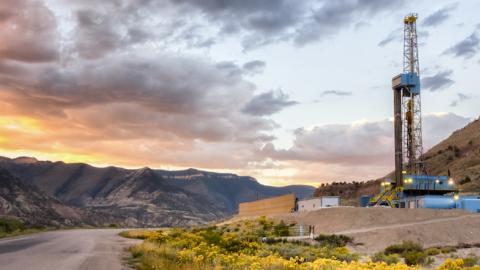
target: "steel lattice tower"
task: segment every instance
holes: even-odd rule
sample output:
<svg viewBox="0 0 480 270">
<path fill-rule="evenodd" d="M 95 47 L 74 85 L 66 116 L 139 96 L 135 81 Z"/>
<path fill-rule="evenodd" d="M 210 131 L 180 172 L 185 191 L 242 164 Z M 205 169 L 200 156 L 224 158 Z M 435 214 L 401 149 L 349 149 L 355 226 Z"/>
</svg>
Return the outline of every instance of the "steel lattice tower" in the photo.
<svg viewBox="0 0 480 270">
<path fill-rule="evenodd" d="M 403 60 L 403 73 L 393 78 L 392 85 L 394 92 L 395 137 L 395 158 L 396 172 L 395 177 L 397 186 L 403 186 L 403 181 L 402 174 L 417 175 L 424 174 L 424 170 L 422 158 L 423 153 L 422 138 L 421 104 L 420 91 L 420 78 L 416 24 L 417 18 L 417 14 L 409 14 L 404 19 L 404 37 Z"/>
<path fill-rule="evenodd" d="M 423 153 L 422 135 L 421 100 L 420 92 L 406 90 L 403 94 L 402 105 L 402 114 L 404 118 L 402 122 L 404 123 L 403 132 L 403 158 L 406 163 L 405 171 L 409 174 L 419 175 L 424 173 L 422 157 Z M 404 46 L 403 73 L 417 74 L 420 79 L 417 36 L 416 25 L 417 14 L 411 14 L 404 19 Z"/>
</svg>

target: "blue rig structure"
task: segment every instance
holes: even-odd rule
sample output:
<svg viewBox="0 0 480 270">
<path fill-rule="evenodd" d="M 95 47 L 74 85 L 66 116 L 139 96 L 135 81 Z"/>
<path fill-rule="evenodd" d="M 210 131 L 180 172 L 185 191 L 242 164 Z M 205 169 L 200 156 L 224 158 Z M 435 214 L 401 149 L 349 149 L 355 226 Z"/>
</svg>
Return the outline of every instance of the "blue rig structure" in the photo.
<svg viewBox="0 0 480 270">
<path fill-rule="evenodd" d="M 392 79 L 392 87 L 394 95 L 394 126 L 395 148 L 395 166 L 394 181 L 382 181 L 381 193 L 376 198 L 363 198 L 363 204 L 369 206 L 388 206 L 398 208 L 424 208 L 447 209 L 463 209 L 473 212 L 480 212 L 480 196 L 459 196 L 453 179 L 448 176 L 436 176 L 428 175 L 423 162 L 422 127 L 421 101 L 420 96 L 421 90 L 416 23 L 418 14 L 409 14 L 404 19 L 404 39 L 403 62 L 403 72 Z"/>
</svg>

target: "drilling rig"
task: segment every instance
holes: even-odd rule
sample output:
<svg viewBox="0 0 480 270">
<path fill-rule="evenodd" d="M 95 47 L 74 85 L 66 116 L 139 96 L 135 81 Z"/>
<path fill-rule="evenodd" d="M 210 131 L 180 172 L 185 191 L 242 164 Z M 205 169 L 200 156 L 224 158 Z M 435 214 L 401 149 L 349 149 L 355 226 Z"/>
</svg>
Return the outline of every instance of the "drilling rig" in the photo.
<svg viewBox="0 0 480 270">
<path fill-rule="evenodd" d="M 422 127 L 420 74 L 416 23 L 418 16 L 414 13 L 410 13 L 404 19 L 403 65 L 403 72 L 392 79 L 392 85 L 394 104 L 394 132 L 395 164 L 394 181 L 383 181 L 380 195 L 370 200 L 370 206 L 386 206 L 403 208 L 407 207 L 412 208 L 418 207 L 410 203 L 419 203 L 414 198 L 426 195 L 444 195 L 455 191 L 454 181 L 445 176 L 434 176 L 428 175 L 423 162 Z"/>
</svg>

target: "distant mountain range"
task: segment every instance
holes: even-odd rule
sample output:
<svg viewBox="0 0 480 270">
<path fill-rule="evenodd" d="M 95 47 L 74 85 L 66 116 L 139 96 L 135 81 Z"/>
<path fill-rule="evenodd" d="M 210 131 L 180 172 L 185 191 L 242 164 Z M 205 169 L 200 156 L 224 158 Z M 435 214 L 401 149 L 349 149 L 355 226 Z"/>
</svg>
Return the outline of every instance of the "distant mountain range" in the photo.
<svg viewBox="0 0 480 270">
<path fill-rule="evenodd" d="M 19 218 L 25 221 L 27 225 L 40 226 L 53 226 L 57 227 L 72 226 L 100 226 L 111 223 L 122 223 L 123 219 L 109 215 L 103 215 L 68 206 L 43 192 L 34 186 L 23 182 L 4 169 L 0 169 L 0 217 L 15 218 Z"/>
<path fill-rule="evenodd" d="M 425 164 L 428 174 L 433 175 L 448 175 L 449 170 L 451 176 L 455 181 L 458 188 L 462 193 L 480 192 L 480 118 L 473 121 L 466 126 L 452 133 L 449 137 L 430 149 L 424 155 Z M 377 194 L 379 190 L 381 179 L 369 181 L 349 183 L 345 182 L 328 184 L 320 186 L 315 192 L 315 196 L 328 195 L 340 195 L 344 204 L 356 205 L 361 195 Z M 393 178 L 393 171 L 392 173 L 383 178 Z"/>
<path fill-rule="evenodd" d="M 191 169 L 177 171 L 155 170 L 148 168 L 133 170 L 114 167 L 99 168 L 81 163 L 68 164 L 61 162 L 39 161 L 34 158 L 22 157 L 13 159 L 0 157 L 0 167 L 22 181 L 26 186 L 33 187 L 46 196 L 69 209 L 80 210 L 90 214 L 103 216 L 104 222 L 116 222 L 122 225 L 135 226 L 185 226 L 204 223 L 233 215 L 238 212 L 238 203 L 252 200 L 290 193 L 295 193 L 298 198 L 312 197 L 315 187 L 298 185 L 279 187 L 266 186 L 259 183 L 251 177 L 225 173 L 216 173 Z M 26 196 L 31 198 L 31 204 L 44 205 L 41 201 L 31 196 Z M 27 218 L 32 215 L 27 212 L 20 217 Z"/>
</svg>

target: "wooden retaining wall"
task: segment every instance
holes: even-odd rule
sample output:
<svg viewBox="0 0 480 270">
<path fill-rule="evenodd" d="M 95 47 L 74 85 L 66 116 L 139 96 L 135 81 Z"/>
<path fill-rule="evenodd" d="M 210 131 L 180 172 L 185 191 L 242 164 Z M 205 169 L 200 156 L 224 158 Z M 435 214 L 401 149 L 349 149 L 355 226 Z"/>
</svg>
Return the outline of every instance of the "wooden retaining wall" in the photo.
<svg viewBox="0 0 480 270">
<path fill-rule="evenodd" d="M 289 213 L 295 211 L 296 199 L 295 194 L 291 193 L 286 195 L 269 198 L 250 202 L 240 203 L 239 206 L 239 216 L 250 216 L 265 215 L 274 214 Z"/>
</svg>

